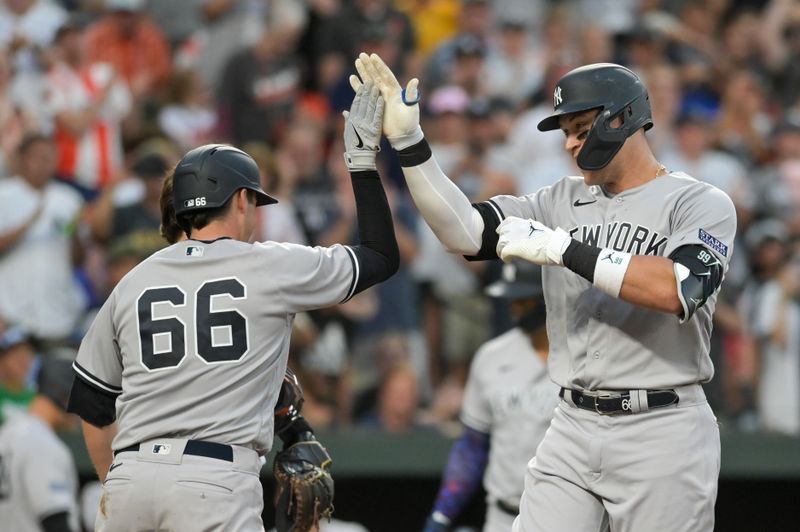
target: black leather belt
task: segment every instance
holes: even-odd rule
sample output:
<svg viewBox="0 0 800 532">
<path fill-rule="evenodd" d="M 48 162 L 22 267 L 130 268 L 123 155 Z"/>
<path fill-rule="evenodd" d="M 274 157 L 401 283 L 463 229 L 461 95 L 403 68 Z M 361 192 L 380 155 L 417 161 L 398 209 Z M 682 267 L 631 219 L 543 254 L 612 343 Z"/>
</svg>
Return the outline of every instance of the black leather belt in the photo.
<svg viewBox="0 0 800 532">
<path fill-rule="evenodd" d="M 495 502 L 496 506 L 503 512 L 516 517 L 519 513 L 519 507 L 498 499 Z"/>
<path fill-rule="evenodd" d="M 630 414 L 635 413 L 631 406 L 630 392 L 601 392 L 591 395 L 575 390 L 570 390 L 572 400 L 577 407 L 602 414 Z M 679 402 L 678 394 L 672 388 L 662 390 L 647 390 L 647 401 L 648 409 L 670 406 Z M 563 400 L 567 388 L 561 388 L 559 395 Z"/>
<path fill-rule="evenodd" d="M 229 445 L 212 442 L 193 440 L 187 440 L 183 453 L 185 455 L 191 455 L 200 456 L 233 462 L 233 448 Z M 140 449 L 140 444 L 136 444 L 113 452 L 115 456 L 122 452 L 138 452 Z M 154 443 L 151 450 L 153 454 L 159 454 L 158 443 Z"/>
</svg>

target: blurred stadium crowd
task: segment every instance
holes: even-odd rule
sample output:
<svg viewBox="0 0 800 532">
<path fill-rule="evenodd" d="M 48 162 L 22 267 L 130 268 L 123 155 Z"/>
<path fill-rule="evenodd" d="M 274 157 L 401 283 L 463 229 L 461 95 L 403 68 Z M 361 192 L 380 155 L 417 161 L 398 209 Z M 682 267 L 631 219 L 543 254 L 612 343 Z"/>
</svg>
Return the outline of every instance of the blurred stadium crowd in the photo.
<svg viewBox="0 0 800 532">
<path fill-rule="evenodd" d="M 791 0 L 0 0 L 0 407 L 21 408 L 32 398 L 38 357 L 72 357 L 85 329 L 115 283 L 143 258 L 166 244 L 159 235 L 161 178 L 187 149 L 207 142 L 231 142 L 252 154 L 261 167 L 265 190 L 281 201 L 261 211 L 257 239 L 324 245 L 354 241 L 354 202 L 343 157 L 341 112 L 353 98 L 347 79 L 358 51 L 377 52 L 403 77 L 421 79 L 424 130 L 444 171 L 476 202 L 497 194 L 527 194 L 577 170 L 562 149 L 562 136 L 537 132 L 535 125 L 551 108 L 554 82 L 569 69 L 588 63 L 615 61 L 636 70 L 649 86 L 655 125 L 648 135 L 662 164 L 711 183 L 729 193 L 738 210 L 739 230 L 734 258 L 717 304 L 712 351 L 717 374 L 706 390 L 724 427 L 800 434 L 800 5 Z M 500 264 L 470 263 L 446 253 L 411 205 L 397 161 L 387 143 L 378 160 L 394 212 L 403 265 L 396 276 L 341 306 L 297 317 L 290 358 L 307 392 L 304 414 L 315 428 L 366 426 L 399 433 L 411 430 L 458 430 L 457 418 L 469 362 L 478 345 L 511 326 L 507 308 L 483 294 L 483 288 L 499 276 Z"/>
</svg>

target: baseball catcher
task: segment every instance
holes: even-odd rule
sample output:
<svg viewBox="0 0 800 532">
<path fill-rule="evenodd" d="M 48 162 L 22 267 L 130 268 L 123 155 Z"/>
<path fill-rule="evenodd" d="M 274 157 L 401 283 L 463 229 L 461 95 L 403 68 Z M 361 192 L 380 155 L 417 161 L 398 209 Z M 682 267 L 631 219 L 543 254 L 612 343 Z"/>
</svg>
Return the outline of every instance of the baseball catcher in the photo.
<svg viewBox="0 0 800 532">
<path fill-rule="evenodd" d="M 275 411 L 275 433 L 284 443 L 283 450 L 276 455 L 273 466 L 273 472 L 276 483 L 275 506 L 277 532 L 304 532 L 315 530 L 321 518 L 330 518 L 333 511 L 334 482 L 328 469 L 332 461 L 326 450 L 316 439 L 310 426 L 301 415 L 303 393 L 294 373 L 287 367 Z"/>
</svg>

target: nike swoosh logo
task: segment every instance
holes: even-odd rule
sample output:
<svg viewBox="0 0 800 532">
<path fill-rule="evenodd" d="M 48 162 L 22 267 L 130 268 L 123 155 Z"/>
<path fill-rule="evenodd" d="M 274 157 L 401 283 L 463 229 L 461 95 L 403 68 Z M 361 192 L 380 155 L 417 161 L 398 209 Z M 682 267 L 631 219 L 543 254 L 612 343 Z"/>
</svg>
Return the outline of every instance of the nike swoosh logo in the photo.
<svg viewBox="0 0 800 532">
<path fill-rule="evenodd" d="M 582 202 L 579 200 L 574 200 L 576 201 L 572 204 L 576 207 L 582 206 L 590 204 L 597 202 L 596 198 L 595 200 L 590 201 Z"/>
<path fill-rule="evenodd" d="M 363 141 L 355 128 L 354 127 L 354 131 L 358 140 L 358 142 L 356 146 L 355 147 L 361 149 L 359 148 L 363 148 L 364 144 Z"/>
<path fill-rule="evenodd" d="M 118 463 L 116 464 L 112 464 L 109 468 L 109 472 L 113 471 L 116 468 L 122 465 L 122 463 Z"/>
</svg>

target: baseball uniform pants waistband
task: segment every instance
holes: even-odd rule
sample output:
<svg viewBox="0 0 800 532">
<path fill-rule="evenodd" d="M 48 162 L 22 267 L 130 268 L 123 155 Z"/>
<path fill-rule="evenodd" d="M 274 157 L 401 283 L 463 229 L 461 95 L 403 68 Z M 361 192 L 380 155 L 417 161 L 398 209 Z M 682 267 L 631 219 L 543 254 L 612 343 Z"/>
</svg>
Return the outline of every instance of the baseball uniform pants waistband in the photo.
<svg viewBox="0 0 800 532">
<path fill-rule="evenodd" d="M 189 455 L 200 456 L 233 462 L 233 447 L 229 445 L 197 440 L 186 440 L 182 455 Z M 159 443 L 157 442 L 152 444 L 153 449 L 152 454 L 164 454 L 168 453 L 170 449 L 164 446 L 172 445 L 168 443 Z M 114 451 L 114 456 L 123 452 L 139 452 L 141 447 L 140 443 L 125 448 Z"/>
<path fill-rule="evenodd" d="M 614 391 L 583 391 L 561 388 L 559 396 L 573 406 L 598 413 L 602 415 L 633 414 L 644 412 L 654 408 L 660 408 L 675 405 L 688 406 L 705 402 L 705 396 L 699 383 L 670 389 Z"/>
</svg>

